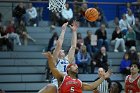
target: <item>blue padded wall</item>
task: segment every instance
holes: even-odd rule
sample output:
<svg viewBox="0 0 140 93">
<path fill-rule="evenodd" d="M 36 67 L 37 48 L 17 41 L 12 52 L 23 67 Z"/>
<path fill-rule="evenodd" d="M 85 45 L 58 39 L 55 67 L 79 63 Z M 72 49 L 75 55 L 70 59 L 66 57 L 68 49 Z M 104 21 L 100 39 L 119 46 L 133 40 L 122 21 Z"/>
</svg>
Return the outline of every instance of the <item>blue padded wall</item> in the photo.
<svg viewBox="0 0 140 93">
<path fill-rule="evenodd" d="M 115 18 L 113 17 L 117 17 L 116 16 L 120 18 L 122 14 L 126 12 L 126 7 L 125 6 L 121 6 L 117 7 L 117 5 L 99 5 L 99 6 L 103 11 L 104 15 L 106 16 L 107 20 L 112 20 Z M 49 13 L 50 15 L 50 12 L 47 7 L 48 7 L 48 4 L 35 4 L 35 6 L 39 7 L 43 7 L 42 18 L 43 20 L 47 20 L 51 19 L 48 17 L 50 17 Z M 124 2 L 126 2 L 124 3 L 129 2 L 134 2 L 137 0 L 88 0 L 86 1 L 93 2 L 121 2 L 119 3 Z M 88 7 L 94 7 L 93 4 L 89 4 Z M 69 1 L 73 1 L 71 0 L 66 0 Z M 71 4 L 70 6 L 72 6 Z"/>
<path fill-rule="evenodd" d="M 106 16 L 107 20 L 113 20 L 116 16 L 120 18 L 123 13 L 126 13 L 126 6 L 122 6 L 112 5 L 99 5 L 99 6 L 103 11 L 104 15 Z M 125 3 L 130 2 L 134 2 L 137 0 L 88 0 L 86 1 L 93 2 L 114 2 Z M 93 7 L 93 5 L 89 4 L 88 7 Z"/>
</svg>

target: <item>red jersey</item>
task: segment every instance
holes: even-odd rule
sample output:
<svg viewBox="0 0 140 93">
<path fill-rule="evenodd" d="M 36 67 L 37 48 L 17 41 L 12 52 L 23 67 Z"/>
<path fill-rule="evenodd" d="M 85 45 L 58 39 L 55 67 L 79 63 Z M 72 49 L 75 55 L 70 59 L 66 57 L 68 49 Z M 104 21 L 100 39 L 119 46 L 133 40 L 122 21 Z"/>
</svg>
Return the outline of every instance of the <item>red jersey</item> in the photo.
<svg viewBox="0 0 140 93">
<path fill-rule="evenodd" d="M 82 93 L 82 84 L 81 80 L 77 79 L 74 79 L 69 76 L 65 76 L 62 82 L 62 83 L 59 88 L 59 93 Z"/>
<path fill-rule="evenodd" d="M 126 77 L 125 86 L 126 90 L 125 93 L 140 93 L 140 88 L 139 88 L 137 83 L 140 78 L 140 75 L 138 76 L 137 77 L 135 80 L 131 81 L 130 80 L 131 75 L 129 75 Z"/>
</svg>

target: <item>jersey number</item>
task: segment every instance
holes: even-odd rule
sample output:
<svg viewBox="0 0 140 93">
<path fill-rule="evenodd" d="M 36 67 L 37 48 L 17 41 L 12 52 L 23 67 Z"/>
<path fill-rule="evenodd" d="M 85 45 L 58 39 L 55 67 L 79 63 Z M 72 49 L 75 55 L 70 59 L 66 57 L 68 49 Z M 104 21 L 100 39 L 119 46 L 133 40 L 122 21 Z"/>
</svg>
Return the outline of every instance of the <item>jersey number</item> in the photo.
<svg viewBox="0 0 140 93">
<path fill-rule="evenodd" d="M 66 72 L 66 65 L 64 65 L 64 72 Z"/>
<path fill-rule="evenodd" d="M 74 87 L 71 87 L 70 90 L 70 92 L 74 92 Z"/>
</svg>

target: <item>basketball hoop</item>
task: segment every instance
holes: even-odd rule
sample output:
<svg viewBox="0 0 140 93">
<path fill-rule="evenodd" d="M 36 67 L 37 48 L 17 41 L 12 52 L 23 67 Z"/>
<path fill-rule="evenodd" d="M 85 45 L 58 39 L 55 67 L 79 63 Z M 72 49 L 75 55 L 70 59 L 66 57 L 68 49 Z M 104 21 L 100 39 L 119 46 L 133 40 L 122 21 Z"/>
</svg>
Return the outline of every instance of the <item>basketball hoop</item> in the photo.
<svg viewBox="0 0 140 93">
<path fill-rule="evenodd" d="M 49 8 L 48 6 L 49 10 L 51 10 L 53 12 L 61 12 L 63 8 L 64 10 L 65 6 L 66 0 L 49 0 Z"/>
</svg>

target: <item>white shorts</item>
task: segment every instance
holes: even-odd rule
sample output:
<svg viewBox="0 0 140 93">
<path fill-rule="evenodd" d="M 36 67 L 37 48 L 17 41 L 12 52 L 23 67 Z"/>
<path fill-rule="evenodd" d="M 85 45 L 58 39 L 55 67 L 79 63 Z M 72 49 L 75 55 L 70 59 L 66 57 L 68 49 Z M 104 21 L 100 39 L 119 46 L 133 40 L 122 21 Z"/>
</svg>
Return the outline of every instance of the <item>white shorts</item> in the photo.
<svg viewBox="0 0 140 93">
<path fill-rule="evenodd" d="M 53 79 L 52 81 L 52 85 L 53 83 L 57 88 L 58 90 L 58 83 L 57 79 Z"/>
</svg>

